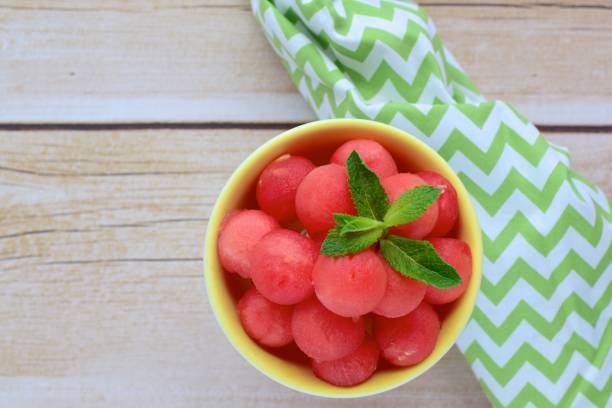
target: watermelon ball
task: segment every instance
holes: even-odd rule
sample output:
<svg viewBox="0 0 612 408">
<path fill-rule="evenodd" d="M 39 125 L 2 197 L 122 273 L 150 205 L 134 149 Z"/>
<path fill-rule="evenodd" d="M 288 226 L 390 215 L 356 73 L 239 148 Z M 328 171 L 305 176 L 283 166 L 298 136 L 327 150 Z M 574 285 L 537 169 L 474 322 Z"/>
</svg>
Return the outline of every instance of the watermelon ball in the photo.
<svg viewBox="0 0 612 408">
<path fill-rule="evenodd" d="M 414 311 L 407 315 L 392 319 L 376 316 L 374 322 L 374 330 L 375 336 L 384 358 L 392 364 L 398 366 L 410 366 L 419 363 L 429 356 L 435 347 L 440 329 L 440 321 L 435 311 L 429 304 L 422 302 Z"/>
<path fill-rule="evenodd" d="M 271 302 L 263 296 L 252 286 L 240 299 L 237 306 L 240 319 L 243 327 L 249 336 L 261 345 L 272 347 L 281 347 L 291 343 L 294 340 L 291 332 L 292 306 L 281 305 Z"/>
<path fill-rule="evenodd" d="M 254 248 L 250 258 L 251 264 L 251 275 L 254 285 L 260 293 L 272 302 L 285 305 L 298 303 L 311 296 L 313 292 L 311 280 L 312 270 L 317 257 L 317 250 L 315 244 L 308 238 L 294 231 L 280 228 L 265 235 Z"/>
<path fill-rule="evenodd" d="M 323 243 L 326 237 L 326 234 L 321 234 L 310 238 L 313 240 L 313 241 L 317 249 L 317 253 L 319 253 Z"/>
<path fill-rule="evenodd" d="M 445 236 L 454 226 L 458 217 L 458 197 L 455 189 L 449 181 L 438 173 L 427 171 L 415 173 L 427 183 L 435 187 L 443 188 L 444 190 L 437 200 L 438 210 L 438 219 L 433 229 L 430 233 L 430 236 L 437 236 L 435 237 Z"/>
<path fill-rule="evenodd" d="M 351 214 L 356 213 L 351 197 L 348 184 L 348 177 L 344 167 L 334 164 L 328 164 L 316 168 L 307 175 L 297 189 L 295 205 L 298 218 L 312 237 L 318 233 L 327 231 L 335 225 L 333 214 L 337 212 Z"/>
<path fill-rule="evenodd" d="M 253 248 L 260 240 L 265 235 L 273 230 L 279 228 L 279 224 L 274 218 L 260 210 L 240 210 L 228 214 L 221 225 L 218 240 L 218 253 L 222 266 L 227 272 L 236 273 L 245 278 L 250 277 L 250 265 L 249 258 Z"/>
<path fill-rule="evenodd" d="M 336 360 L 328 361 L 312 361 L 312 368 L 315 375 L 325 381 L 333 385 L 346 387 L 356 385 L 362 383 L 372 376 L 377 367 L 380 351 L 375 341 L 368 337 L 355 351 L 344 357 Z"/>
<path fill-rule="evenodd" d="M 381 178 L 384 178 L 398 173 L 398 168 L 391 154 L 381 145 L 374 141 L 366 139 L 356 139 L 347 142 L 340 146 L 332 155 L 331 162 L 340 165 L 344 166 L 348 158 L 353 151 L 356 151 L 369 168 Z"/>
<path fill-rule="evenodd" d="M 356 254 L 345 256 L 330 257 L 323 254 L 319 254 L 312 273 L 313 283 L 317 297 L 326 308 L 339 315 L 349 317 L 360 316 L 371 312 L 383 298 L 387 285 L 387 272 L 381 260 L 374 250 L 369 249 Z"/>
<path fill-rule="evenodd" d="M 462 280 L 460 285 L 450 288 L 442 289 L 428 286 L 424 300 L 431 304 L 443 304 L 452 302 L 462 295 L 468 287 L 472 271 L 472 257 L 470 248 L 467 243 L 461 240 L 452 238 L 431 238 L 427 240 L 431 242 L 439 256 L 446 262 L 456 269 Z"/>
<path fill-rule="evenodd" d="M 310 160 L 299 156 L 284 155 L 269 164 L 262 172 L 259 178 L 256 188 L 256 198 L 260 208 L 277 219 L 281 223 L 289 222 L 296 218 L 295 205 L 295 197 L 298 186 L 306 175 L 316 167 Z"/>
<path fill-rule="evenodd" d="M 383 259 L 382 262 L 387 273 L 387 286 L 384 295 L 382 299 L 373 310 L 374 313 L 385 317 L 392 318 L 403 316 L 411 312 L 420 304 L 424 297 L 427 289 L 427 284 L 418 280 L 402 275 L 396 271 Z"/>
<path fill-rule="evenodd" d="M 417 219 L 407 224 L 392 228 L 389 233 L 400 235 L 410 239 L 421 239 L 428 235 L 433 229 L 436 224 L 438 216 L 438 206 L 434 203 Z M 405 192 L 419 186 L 428 184 L 424 180 L 415 174 L 407 173 L 400 173 L 383 179 L 381 183 L 389 197 L 390 201 L 394 201 Z"/>
<path fill-rule="evenodd" d="M 292 332 L 296 345 L 308 356 L 318 361 L 325 361 L 336 360 L 346 356 L 355 351 L 363 341 L 365 336 L 365 326 L 363 318 L 355 319 L 338 316 L 327 309 L 313 296 L 312 298 L 295 306 L 292 321 Z"/>
</svg>

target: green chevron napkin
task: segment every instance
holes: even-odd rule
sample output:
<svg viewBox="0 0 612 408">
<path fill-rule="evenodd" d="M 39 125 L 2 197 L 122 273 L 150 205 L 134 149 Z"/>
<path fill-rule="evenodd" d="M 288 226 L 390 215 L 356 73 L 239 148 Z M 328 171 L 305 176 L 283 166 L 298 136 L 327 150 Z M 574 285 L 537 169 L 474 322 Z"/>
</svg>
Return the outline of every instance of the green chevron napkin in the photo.
<svg viewBox="0 0 612 408">
<path fill-rule="evenodd" d="M 485 252 L 482 286 L 475 311 L 458 344 L 494 406 L 610 406 L 612 389 L 612 305 L 612 218 L 606 194 L 571 169 L 568 151 L 545 141 L 536 128 L 504 101 L 486 101 L 443 44 L 428 14 L 416 4 L 395 0 L 252 0 L 253 11 L 296 86 L 320 118 L 357 117 L 388 123 L 415 135 L 438 151 L 455 170 L 471 194 L 482 228 Z"/>
</svg>

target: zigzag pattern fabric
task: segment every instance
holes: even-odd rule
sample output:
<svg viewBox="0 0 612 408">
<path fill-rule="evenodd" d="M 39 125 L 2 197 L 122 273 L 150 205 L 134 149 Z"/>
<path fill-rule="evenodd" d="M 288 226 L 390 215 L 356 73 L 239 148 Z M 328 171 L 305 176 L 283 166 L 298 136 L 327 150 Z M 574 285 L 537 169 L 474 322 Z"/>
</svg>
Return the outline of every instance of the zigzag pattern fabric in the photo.
<svg viewBox="0 0 612 408">
<path fill-rule="evenodd" d="M 413 134 L 434 148 L 455 170 L 471 194 L 482 228 L 485 253 L 482 286 L 475 311 L 458 344 L 494 406 L 599 406 L 610 406 L 612 390 L 612 305 L 612 228 L 610 206 L 604 193 L 571 169 L 567 150 L 547 142 L 536 128 L 504 101 L 486 101 L 443 44 L 426 12 L 416 4 L 395 0 L 252 0 L 253 12 L 295 84 L 319 118 L 358 117 L 387 123 Z"/>
</svg>

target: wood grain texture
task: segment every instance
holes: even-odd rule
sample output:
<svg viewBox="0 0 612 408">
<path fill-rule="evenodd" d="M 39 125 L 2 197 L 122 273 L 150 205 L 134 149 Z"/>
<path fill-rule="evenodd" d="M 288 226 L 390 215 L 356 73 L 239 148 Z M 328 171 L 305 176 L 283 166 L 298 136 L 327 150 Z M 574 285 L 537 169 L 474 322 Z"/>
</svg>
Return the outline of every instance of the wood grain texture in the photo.
<svg viewBox="0 0 612 408">
<path fill-rule="evenodd" d="M 0 397 L 6 406 L 197 406 L 226 407 L 247 406 L 298 407 L 355 406 L 355 401 L 335 402 L 307 397 L 273 383 L 243 361 L 225 340 L 207 302 L 202 274 L 202 243 L 207 220 L 216 197 L 232 170 L 253 150 L 280 130 L 215 129 L 207 130 L 72 131 L 0 132 L 0 354 Z M 359 400 L 359 405 L 372 407 L 393 406 L 430 407 L 483 407 L 489 405 L 459 352 L 454 348 L 435 368 L 412 383 L 378 397 Z M 566 134 L 549 136 L 553 142 L 571 147 L 576 168 L 612 193 L 611 135 Z"/>
<path fill-rule="evenodd" d="M 39 0 L 3 0 L 0 4 L 0 123 L 177 122 L 295 122 L 311 120 L 313 115 L 294 88 L 252 17 L 247 0 L 140 0 L 132 2 L 94 0 L 86 2 Z M 430 1 L 424 2 L 450 49 L 486 95 L 511 101 L 530 119 L 539 124 L 570 125 L 612 125 L 612 82 L 608 77 L 612 64 L 612 7 L 604 1 L 562 0 L 539 2 L 528 0 L 493 0 L 486 2 Z"/>
<path fill-rule="evenodd" d="M 131 126 L 140 123 L 231 122 L 243 129 L 58 130 L 0 131 L 0 406 L 115 406 L 280 407 L 343 406 L 480 407 L 489 405 L 460 353 L 454 348 L 435 368 L 412 383 L 378 397 L 355 401 L 330 401 L 302 396 L 266 379 L 235 353 L 217 326 L 206 299 L 202 274 L 202 244 L 206 223 L 216 197 L 231 172 L 252 150 L 282 130 L 280 123 L 302 122 L 315 118 L 295 90 L 252 17 L 248 0 L 0 0 L 0 125 L 43 123 L 122 123 Z M 612 82 L 607 78 L 612 64 L 612 6 L 606 1 L 572 0 L 490 0 L 483 2 L 429 0 L 424 2 L 450 49 L 486 95 L 511 101 L 534 122 L 553 125 L 612 126 Z M 574 167 L 612 195 L 612 134 L 567 133 L 550 134 L 551 141 L 571 148 Z M 251 130 L 252 123 L 268 123 L 276 129 Z"/>
</svg>

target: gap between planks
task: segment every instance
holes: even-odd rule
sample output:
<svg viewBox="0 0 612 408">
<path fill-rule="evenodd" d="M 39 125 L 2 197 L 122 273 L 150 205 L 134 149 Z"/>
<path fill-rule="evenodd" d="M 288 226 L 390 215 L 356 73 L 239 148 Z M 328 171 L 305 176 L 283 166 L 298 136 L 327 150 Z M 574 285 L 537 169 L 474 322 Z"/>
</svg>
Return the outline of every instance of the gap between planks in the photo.
<svg viewBox="0 0 612 408">
<path fill-rule="evenodd" d="M 41 11 L 88 12 L 129 12 L 145 12 L 153 10 L 175 10 L 232 8 L 237 9 L 246 9 L 250 11 L 249 5 L 239 0 L 225 0 L 226 4 L 222 4 L 224 0 L 183 0 L 179 2 L 168 0 L 159 0 L 153 4 L 148 1 L 134 1 L 129 4 L 119 1 L 106 1 L 103 6 L 96 2 L 92 5 L 85 2 L 77 4 L 68 0 L 42 1 L 21 0 L 19 4 L 4 3 L 0 4 L 0 9 L 26 11 L 30 10 Z M 498 0 L 478 1 L 444 1 L 430 0 L 428 1 L 420 1 L 419 5 L 430 8 L 441 7 L 504 8 L 514 8 L 523 9 L 538 8 L 561 9 L 591 9 L 607 11 L 612 11 L 612 6 L 602 1 L 597 2 L 578 0 L 536 1 Z"/>
<path fill-rule="evenodd" d="M 65 130 L 72 131 L 99 131 L 122 130 L 126 131 L 135 130 L 196 130 L 219 129 L 246 129 L 261 130 L 270 129 L 274 130 L 279 129 L 287 129 L 301 125 L 307 122 L 258 122 L 254 123 L 226 122 L 192 122 L 170 123 L 159 122 L 139 123 L 127 123 L 10 123 L 0 124 L 0 131 L 42 131 Z M 584 133 L 607 134 L 612 134 L 612 125 L 542 125 L 534 124 L 543 133 Z"/>
</svg>

